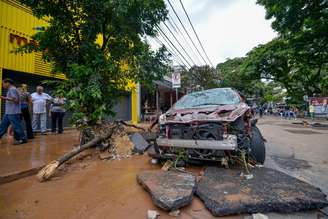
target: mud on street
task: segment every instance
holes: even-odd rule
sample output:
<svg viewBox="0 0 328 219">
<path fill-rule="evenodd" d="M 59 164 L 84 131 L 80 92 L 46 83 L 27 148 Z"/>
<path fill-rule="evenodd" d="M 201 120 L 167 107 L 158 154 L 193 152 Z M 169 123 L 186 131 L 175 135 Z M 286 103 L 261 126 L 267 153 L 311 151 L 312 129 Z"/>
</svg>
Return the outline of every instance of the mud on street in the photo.
<svg viewBox="0 0 328 219">
<path fill-rule="evenodd" d="M 136 182 L 136 177 L 139 172 L 145 170 L 156 170 L 162 168 L 158 165 L 153 165 L 149 163 L 150 158 L 146 155 L 135 155 L 123 159 L 109 160 L 101 160 L 97 157 L 89 156 L 64 166 L 50 181 L 43 183 L 38 182 L 34 175 L 8 183 L 0 185 L 0 218 L 146 218 L 147 210 L 153 209 L 160 213 L 160 218 L 172 218 L 168 213 L 161 210 L 154 205 L 149 194 Z M 293 124 L 291 120 L 283 120 L 272 117 L 265 117 L 259 121 L 258 126 L 267 142 L 266 144 L 267 154 L 265 166 L 279 170 L 320 188 L 324 193 L 328 194 L 328 129 L 309 128 Z M 199 198 L 195 197 L 189 206 L 182 208 L 178 218 L 213 218 L 212 214 L 207 210 Z M 314 217 L 311 211 L 310 213 L 295 213 L 294 215 L 306 218 Z M 195 167 L 187 169 L 197 173 L 203 172 L 203 167 Z M 225 218 L 243 218 L 243 216 L 231 216 Z"/>
</svg>

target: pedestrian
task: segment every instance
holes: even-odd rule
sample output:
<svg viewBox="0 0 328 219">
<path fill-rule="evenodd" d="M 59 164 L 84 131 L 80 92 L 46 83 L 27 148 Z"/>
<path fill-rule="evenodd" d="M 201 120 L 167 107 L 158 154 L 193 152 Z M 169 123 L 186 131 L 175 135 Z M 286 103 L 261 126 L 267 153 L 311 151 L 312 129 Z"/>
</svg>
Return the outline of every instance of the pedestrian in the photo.
<svg viewBox="0 0 328 219">
<path fill-rule="evenodd" d="M 312 102 L 311 102 L 309 107 L 309 111 L 312 121 L 314 118 L 315 106 L 314 106 Z"/>
<path fill-rule="evenodd" d="M 21 112 L 20 103 L 20 95 L 18 89 L 15 87 L 12 79 L 7 78 L 3 80 L 2 84 L 3 88 L 8 90 L 7 93 L 7 97 L 1 96 L 1 99 L 5 100 L 5 113 L 3 117 L 2 121 L 0 125 L 0 138 L 6 133 L 9 126 L 11 125 L 13 128 L 17 139 L 16 140 L 15 144 L 22 144 L 27 143 L 26 137 L 22 126 L 20 116 Z"/>
<path fill-rule="evenodd" d="M 328 100 L 326 97 L 325 99 L 323 99 L 322 111 L 326 116 L 327 121 L 328 119 Z"/>
<path fill-rule="evenodd" d="M 32 102 L 31 95 L 27 90 L 28 90 L 28 88 L 26 84 L 21 84 L 21 86 L 19 89 L 20 93 L 21 109 L 21 119 L 24 119 L 26 127 L 27 138 L 29 139 L 33 139 L 34 138 L 33 133 L 31 121 L 30 111 L 31 111 L 30 107 Z"/>
<path fill-rule="evenodd" d="M 297 118 L 299 111 L 297 107 L 295 107 L 294 106 L 293 111 L 294 120 L 297 120 Z"/>
<path fill-rule="evenodd" d="M 259 113 L 261 119 L 263 115 L 263 110 L 262 106 L 259 106 Z"/>
<path fill-rule="evenodd" d="M 65 107 L 66 99 L 62 96 L 64 95 L 58 95 L 58 96 L 54 98 L 50 107 L 51 118 L 52 122 L 52 133 L 55 133 L 57 124 L 58 124 L 58 134 L 62 134 L 63 132 L 63 119 L 65 115 Z"/>
<path fill-rule="evenodd" d="M 36 91 L 31 95 L 33 107 L 33 120 L 32 122 L 33 132 L 37 132 L 38 128 L 39 127 L 40 127 L 40 131 L 42 135 L 46 135 L 47 112 L 47 103 L 51 101 L 52 97 L 46 93 L 43 92 L 43 87 L 41 86 L 37 86 Z"/>
</svg>

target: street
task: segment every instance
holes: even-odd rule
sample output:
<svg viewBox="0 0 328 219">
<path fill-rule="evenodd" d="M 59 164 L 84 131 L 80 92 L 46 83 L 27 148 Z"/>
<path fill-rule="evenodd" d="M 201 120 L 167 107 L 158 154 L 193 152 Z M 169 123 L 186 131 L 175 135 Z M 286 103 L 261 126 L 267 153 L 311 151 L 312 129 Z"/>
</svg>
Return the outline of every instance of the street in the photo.
<svg viewBox="0 0 328 219">
<path fill-rule="evenodd" d="M 49 182 L 42 183 L 38 182 L 35 176 L 28 177 L 8 183 L 0 185 L 0 218 L 146 218 L 147 210 L 154 209 L 160 213 L 160 218 L 173 218 L 165 212 L 154 206 L 149 195 L 136 181 L 136 175 L 141 171 L 146 170 L 159 169 L 160 165 L 151 165 L 147 155 L 135 155 L 130 158 L 111 161 L 100 161 L 97 157 L 87 156 L 62 168 Z M 293 120 L 285 120 L 275 117 L 265 117 L 259 120 L 258 124 L 266 140 L 267 157 L 265 166 L 274 168 L 287 173 L 318 187 L 328 194 L 328 150 L 326 149 L 328 140 L 328 130 L 308 128 L 292 124 Z M 199 199 L 195 197 L 190 205 L 182 209 L 178 218 L 213 218 Z M 298 216 L 302 218 L 316 218 L 316 213 L 296 213 L 289 216 Z M 187 168 L 197 173 L 204 169 L 201 167 Z M 241 218 L 244 216 L 232 216 L 226 218 Z"/>
<path fill-rule="evenodd" d="M 306 128 L 301 125 L 290 124 L 295 120 L 287 120 L 265 117 L 259 121 L 258 125 L 267 141 L 266 146 L 267 154 L 265 166 L 280 170 L 281 171 L 310 183 L 318 187 L 328 194 L 328 149 L 327 151 L 328 143 L 328 129 L 312 128 Z"/>
</svg>

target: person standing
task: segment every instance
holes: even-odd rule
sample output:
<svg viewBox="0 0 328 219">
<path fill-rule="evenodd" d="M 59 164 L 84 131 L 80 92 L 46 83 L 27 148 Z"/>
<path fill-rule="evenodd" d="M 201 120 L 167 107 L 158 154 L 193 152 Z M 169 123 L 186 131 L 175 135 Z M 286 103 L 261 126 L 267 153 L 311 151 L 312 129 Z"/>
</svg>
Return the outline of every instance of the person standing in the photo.
<svg viewBox="0 0 328 219">
<path fill-rule="evenodd" d="M 34 138 L 33 133 L 31 121 L 30 110 L 30 106 L 32 102 L 30 93 L 27 91 L 27 87 L 28 88 L 26 84 L 21 84 L 21 86 L 19 89 L 20 93 L 21 109 L 21 118 L 24 119 L 26 126 L 27 137 L 28 139 L 32 139 Z"/>
<path fill-rule="evenodd" d="M 33 117 L 32 124 L 33 132 L 37 132 L 38 127 L 40 127 L 40 131 L 42 135 L 46 135 L 47 111 L 47 103 L 52 100 L 52 97 L 46 93 L 43 92 L 43 87 L 41 86 L 37 86 L 36 91 L 37 92 L 32 93 L 31 97 L 33 106 Z"/>
<path fill-rule="evenodd" d="M 8 89 L 6 97 L 2 96 L 1 95 L 1 99 L 5 100 L 5 114 L 0 125 L 0 138 L 6 133 L 9 126 L 11 125 L 13 128 L 17 139 L 16 140 L 15 144 L 22 144 L 27 143 L 26 137 L 23 128 L 21 124 L 20 113 L 21 115 L 20 99 L 20 95 L 18 89 L 12 84 L 14 84 L 12 79 L 7 78 L 3 80 L 2 85 L 4 89 Z"/>
<path fill-rule="evenodd" d="M 58 134 L 64 133 L 63 132 L 63 120 L 65 113 L 65 106 L 66 100 L 62 95 L 58 95 L 60 96 L 54 98 L 50 107 L 51 116 L 52 122 L 51 121 L 52 127 L 52 133 L 54 133 L 56 132 L 57 122 L 58 124 Z"/>
<path fill-rule="evenodd" d="M 309 111 L 312 121 L 314 118 L 315 107 L 312 102 L 311 103 L 309 107 Z"/>
</svg>

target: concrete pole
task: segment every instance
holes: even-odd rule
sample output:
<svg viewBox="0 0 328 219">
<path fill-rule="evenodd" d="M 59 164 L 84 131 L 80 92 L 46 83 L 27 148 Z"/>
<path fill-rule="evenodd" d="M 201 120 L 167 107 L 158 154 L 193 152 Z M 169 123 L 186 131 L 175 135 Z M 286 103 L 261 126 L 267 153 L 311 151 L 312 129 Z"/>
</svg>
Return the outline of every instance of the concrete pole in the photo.
<svg viewBox="0 0 328 219">
<path fill-rule="evenodd" d="M 158 85 L 156 88 L 156 110 L 158 114 L 159 111 L 159 94 Z"/>
<path fill-rule="evenodd" d="M 170 93 L 170 105 L 172 108 L 173 104 L 173 99 L 172 90 Z"/>
<path fill-rule="evenodd" d="M 0 81 L 1 79 L 0 84 L 0 90 L 2 96 L 2 80 L 3 78 L 2 69 L 0 66 Z M 2 119 L 1 117 L 1 113 L 2 103 L 0 98 L 0 119 Z"/>
</svg>

